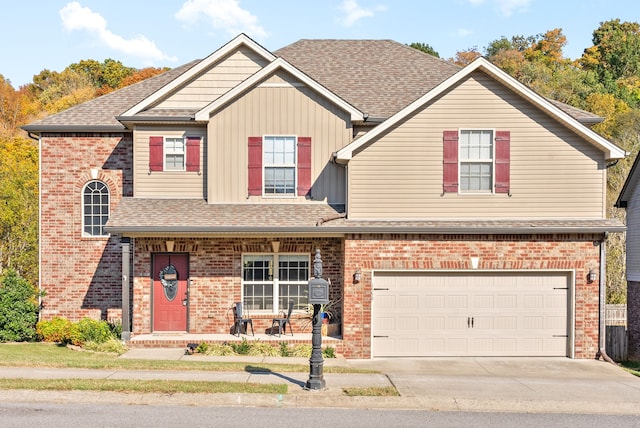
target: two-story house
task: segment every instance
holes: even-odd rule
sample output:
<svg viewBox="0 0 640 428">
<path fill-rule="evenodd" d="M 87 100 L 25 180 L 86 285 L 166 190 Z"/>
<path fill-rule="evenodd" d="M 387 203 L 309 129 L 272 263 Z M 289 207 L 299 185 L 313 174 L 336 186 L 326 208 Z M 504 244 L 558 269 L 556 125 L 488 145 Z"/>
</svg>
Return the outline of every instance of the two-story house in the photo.
<svg viewBox="0 0 640 428">
<path fill-rule="evenodd" d="M 599 303 L 602 294 L 604 245 L 607 233 L 623 231 L 624 225 L 605 216 L 607 162 L 624 157 L 626 153 L 588 128 L 597 117 L 541 97 L 481 57 L 464 69 L 390 40 L 301 40 L 272 53 L 242 34 L 207 57 L 23 127 L 40 141 L 41 177 L 40 286 L 45 292 L 41 318 L 121 318 L 132 344 L 139 336 L 230 335 L 229 311 L 234 302 L 243 302 L 258 333 L 270 327 L 272 318 L 292 301 L 298 309 L 306 304 L 314 252 L 320 248 L 331 299 L 341 303 L 342 336 L 335 347 L 348 358 L 391 356 L 562 356 L 593 359 L 601 347 Z"/>
</svg>

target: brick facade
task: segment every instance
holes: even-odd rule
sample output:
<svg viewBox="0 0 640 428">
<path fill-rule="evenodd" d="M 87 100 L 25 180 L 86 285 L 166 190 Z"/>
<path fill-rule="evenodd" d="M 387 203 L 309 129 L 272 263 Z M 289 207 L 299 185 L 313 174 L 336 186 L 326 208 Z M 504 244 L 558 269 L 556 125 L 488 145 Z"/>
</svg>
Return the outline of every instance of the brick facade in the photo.
<svg viewBox="0 0 640 428">
<path fill-rule="evenodd" d="M 102 134 L 69 133 L 65 134 L 44 134 L 41 139 L 40 216 L 40 287 L 46 294 L 42 300 L 41 319 L 64 317 L 71 320 L 78 320 L 87 317 L 105 319 L 120 314 L 121 304 L 121 255 L 118 237 L 102 238 L 84 237 L 82 233 L 82 191 L 85 184 L 94 179 L 104 182 L 109 187 L 111 211 L 115 208 L 122 197 L 132 195 L 132 152 L 131 137 L 127 134 Z"/>
<path fill-rule="evenodd" d="M 575 271 L 575 320 L 574 329 L 575 341 L 574 350 L 576 358 L 594 358 L 598 350 L 599 320 L 599 282 L 587 283 L 585 274 L 591 269 L 599 269 L 599 246 L 593 243 L 600 238 L 596 235 L 564 235 L 486 235 L 478 236 L 456 235 L 350 235 L 345 238 L 345 276 L 343 327 L 343 353 L 348 358 L 371 358 L 371 272 L 376 269 L 397 270 L 472 270 L 470 257 L 479 257 L 479 270 L 560 270 Z M 356 284 L 346 273 L 354 272 L 358 269 L 362 270 L 362 280 Z"/>
<path fill-rule="evenodd" d="M 189 292 L 188 325 L 189 334 L 228 334 L 233 323 L 233 315 L 231 311 L 233 303 L 241 301 L 242 283 L 242 255 L 246 253 L 272 253 L 272 239 L 223 239 L 205 238 L 196 240 L 171 238 L 174 242 L 174 252 L 189 254 L 189 273 L 190 283 Z M 135 250 L 133 296 L 133 314 L 132 327 L 133 335 L 152 333 L 151 315 L 152 285 L 151 261 L 154 253 L 166 252 L 165 239 L 143 239 L 137 238 L 135 242 Z M 342 297 L 342 265 L 343 255 L 342 240 L 334 238 L 324 239 L 287 238 L 278 240 L 280 244 L 279 253 L 308 253 L 312 262 L 316 247 L 321 250 L 324 267 L 323 278 L 331 280 L 330 297 L 333 301 Z M 273 314 L 251 314 L 255 331 L 262 333 L 271 326 Z M 291 322 L 295 331 L 300 331 L 304 326 L 310 327 L 304 319 Z"/>
</svg>

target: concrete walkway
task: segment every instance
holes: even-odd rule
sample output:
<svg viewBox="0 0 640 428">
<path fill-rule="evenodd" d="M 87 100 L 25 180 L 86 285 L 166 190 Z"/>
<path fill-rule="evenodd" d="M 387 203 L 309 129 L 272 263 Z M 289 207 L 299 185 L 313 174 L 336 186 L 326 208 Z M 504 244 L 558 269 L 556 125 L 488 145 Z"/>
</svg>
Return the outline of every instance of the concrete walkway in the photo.
<svg viewBox="0 0 640 428">
<path fill-rule="evenodd" d="M 268 383 L 282 383 L 289 385 L 289 393 L 281 395 L 256 394 L 144 394 L 74 391 L 0 391 L 0 401 L 81 402 L 206 406 L 315 407 L 367 408 L 378 409 L 414 409 L 440 411 L 546 412 L 575 413 L 640 414 L 640 379 L 609 363 L 592 360 L 573 360 L 565 358 L 409 358 L 362 360 L 324 359 L 324 367 L 339 366 L 376 370 L 380 373 L 362 374 L 346 374 L 324 373 L 327 389 L 320 391 L 308 391 L 303 389 L 309 373 L 270 372 L 258 373 L 249 370 L 240 372 L 129 370 L 42 369 L 0 367 L 0 378 L 34 378 L 43 379 L 66 378 L 133 379 L 160 379 Z M 214 357 L 184 354 L 183 349 L 132 349 L 120 358 L 133 359 L 199 361 L 240 361 L 250 366 L 265 363 L 294 363 L 308 366 L 309 361 L 305 358 L 247 357 Z M 400 397 L 346 397 L 341 389 L 349 387 L 380 387 L 393 386 L 400 392 Z"/>
</svg>

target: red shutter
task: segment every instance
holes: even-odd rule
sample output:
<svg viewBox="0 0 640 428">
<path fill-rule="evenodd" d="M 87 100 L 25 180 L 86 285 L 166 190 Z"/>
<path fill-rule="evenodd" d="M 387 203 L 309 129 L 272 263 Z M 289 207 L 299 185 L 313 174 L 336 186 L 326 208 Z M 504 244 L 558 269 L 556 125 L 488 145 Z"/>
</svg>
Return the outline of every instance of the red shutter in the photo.
<svg viewBox="0 0 640 428">
<path fill-rule="evenodd" d="M 297 158 L 297 192 L 299 196 L 305 196 L 311 191 L 311 137 L 298 137 Z"/>
<path fill-rule="evenodd" d="M 458 192 L 458 130 L 453 131 L 443 131 L 443 192 Z"/>
<path fill-rule="evenodd" d="M 200 172 L 200 147 L 201 137 L 192 137 L 186 136 L 186 171 L 193 172 Z"/>
<path fill-rule="evenodd" d="M 162 137 L 153 136 L 149 138 L 149 171 L 163 171 L 163 165 L 164 161 L 163 148 L 164 138 Z"/>
<path fill-rule="evenodd" d="M 261 196 L 263 191 L 262 186 L 262 137 L 248 137 L 248 195 L 253 196 Z"/>
<path fill-rule="evenodd" d="M 495 193 L 510 193 L 510 131 L 496 131 L 495 144 Z"/>
</svg>

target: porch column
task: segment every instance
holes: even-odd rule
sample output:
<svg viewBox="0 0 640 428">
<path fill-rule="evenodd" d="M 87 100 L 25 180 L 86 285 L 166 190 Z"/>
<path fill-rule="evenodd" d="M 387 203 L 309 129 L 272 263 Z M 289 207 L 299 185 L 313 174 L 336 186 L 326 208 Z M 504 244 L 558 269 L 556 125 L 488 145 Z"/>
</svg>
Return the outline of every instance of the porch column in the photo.
<svg viewBox="0 0 640 428">
<path fill-rule="evenodd" d="M 131 336 L 130 325 L 130 298 L 129 300 L 130 292 L 130 242 L 129 238 L 122 237 L 121 240 L 122 262 L 122 340 L 129 341 Z"/>
</svg>

